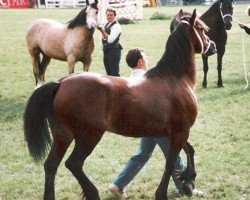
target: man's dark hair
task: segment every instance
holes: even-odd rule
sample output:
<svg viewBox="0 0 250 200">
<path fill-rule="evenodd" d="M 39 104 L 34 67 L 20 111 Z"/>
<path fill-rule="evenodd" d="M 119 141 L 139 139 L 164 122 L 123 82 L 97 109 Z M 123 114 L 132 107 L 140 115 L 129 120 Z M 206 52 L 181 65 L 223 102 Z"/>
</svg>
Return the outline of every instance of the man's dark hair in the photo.
<svg viewBox="0 0 250 200">
<path fill-rule="evenodd" d="M 107 8 L 106 13 L 109 12 L 113 12 L 114 16 L 116 16 L 116 10 L 115 9 L 110 7 L 111 8 Z"/>
<path fill-rule="evenodd" d="M 130 49 L 127 54 L 126 57 L 126 62 L 128 66 L 132 68 L 136 67 L 139 59 L 143 58 L 143 57 L 141 53 L 143 52 L 143 49 L 139 48 L 132 48 L 134 49 Z"/>
</svg>

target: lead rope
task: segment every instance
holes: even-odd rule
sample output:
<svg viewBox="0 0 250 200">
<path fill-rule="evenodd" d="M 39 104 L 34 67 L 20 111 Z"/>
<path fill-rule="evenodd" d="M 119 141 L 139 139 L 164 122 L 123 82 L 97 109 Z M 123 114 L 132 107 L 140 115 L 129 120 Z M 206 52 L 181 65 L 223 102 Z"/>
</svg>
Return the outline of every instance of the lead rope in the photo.
<svg viewBox="0 0 250 200">
<path fill-rule="evenodd" d="M 243 59 L 243 64 L 245 77 L 246 85 L 244 89 L 244 90 L 248 88 L 249 84 L 248 79 L 248 70 L 246 66 L 245 52 L 244 37 L 244 30 L 242 30 L 242 45 Z"/>
<path fill-rule="evenodd" d="M 243 60 L 244 76 L 245 77 L 246 85 L 244 89 L 244 90 L 248 88 L 249 87 L 248 76 L 248 70 L 246 66 L 245 50 L 244 39 L 244 31 L 242 28 L 242 44 Z M 233 21 L 239 24 L 241 23 L 233 18 Z"/>
</svg>

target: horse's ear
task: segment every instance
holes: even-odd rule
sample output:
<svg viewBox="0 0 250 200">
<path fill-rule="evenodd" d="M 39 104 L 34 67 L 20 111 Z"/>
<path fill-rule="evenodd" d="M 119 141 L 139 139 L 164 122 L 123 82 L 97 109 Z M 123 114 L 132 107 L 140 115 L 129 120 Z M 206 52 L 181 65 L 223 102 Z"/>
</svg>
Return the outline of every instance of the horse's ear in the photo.
<svg viewBox="0 0 250 200">
<path fill-rule="evenodd" d="M 196 19 L 196 15 L 197 17 L 196 13 L 196 9 L 194 9 L 193 13 L 190 20 L 190 24 L 193 25 Z"/>
<path fill-rule="evenodd" d="M 182 8 L 179 12 L 179 18 L 182 18 L 184 15 Z"/>
<path fill-rule="evenodd" d="M 98 0 L 95 0 L 95 4 L 97 5 L 98 4 Z"/>
<path fill-rule="evenodd" d="M 86 5 L 89 6 L 89 0 L 86 0 Z"/>
</svg>

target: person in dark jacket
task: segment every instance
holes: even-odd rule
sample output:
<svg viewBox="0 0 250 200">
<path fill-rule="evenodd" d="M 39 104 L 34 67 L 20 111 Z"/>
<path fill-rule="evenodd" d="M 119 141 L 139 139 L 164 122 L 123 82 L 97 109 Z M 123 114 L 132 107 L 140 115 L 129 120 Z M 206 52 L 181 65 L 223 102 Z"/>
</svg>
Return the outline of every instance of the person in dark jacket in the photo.
<svg viewBox="0 0 250 200">
<path fill-rule="evenodd" d="M 120 76 L 119 71 L 119 66 L 121 58 L 121 53 L 122 47 L 119 42 L 119 40 L 121 33 L 121 27 L 119 23 L 116 19 L 116 12 L 113 8 L 109 8 L 106 10 L 106 14 L 107 22 L 104 27 L 100 26 L 96 28 L 101 32 L 102 36 L 103 52 L 104 55 L 103 60 L 107 75 L 116 76 Z"/>
</svg>

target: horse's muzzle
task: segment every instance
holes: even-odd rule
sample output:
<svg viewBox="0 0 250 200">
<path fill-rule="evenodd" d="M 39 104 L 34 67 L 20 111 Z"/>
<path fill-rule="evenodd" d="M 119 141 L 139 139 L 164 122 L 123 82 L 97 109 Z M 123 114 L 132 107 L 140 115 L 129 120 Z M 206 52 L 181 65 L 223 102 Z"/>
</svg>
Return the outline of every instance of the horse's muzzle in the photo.
<svg viewBox="0 0 250 200">
<path fill-rule="evenodd" d="M 95 28 L 96 27 L 92 26 L 89 28 L 88 29 L 89 34 L 93 34 L 95 30 Z"/>
<path fill-rule="evenodd" d="M 206 56 L 210 56 L 216 53 L 217 53 L 216 44 L 212 41 L 210 41 L 210 44 L 208 48 L 205 52 L 204 55 Z"/>
<path fill-rule="evenodd" d="M 226 30 L 230 30 L 232 26 L 232 23 L 230 22 L 228 23 L 227 23 L 224 25 Z"/>
</svg>

